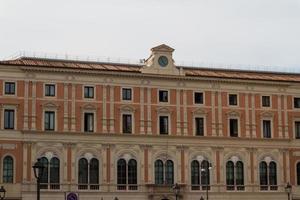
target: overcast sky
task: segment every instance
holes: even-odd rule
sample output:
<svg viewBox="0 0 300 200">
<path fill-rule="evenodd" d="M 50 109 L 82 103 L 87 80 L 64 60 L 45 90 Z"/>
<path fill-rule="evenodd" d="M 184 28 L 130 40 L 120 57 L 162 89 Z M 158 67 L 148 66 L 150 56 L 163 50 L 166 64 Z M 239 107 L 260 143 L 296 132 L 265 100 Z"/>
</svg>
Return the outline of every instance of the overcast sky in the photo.
<svg viewBox="0 0 300 200">
<path fill-rule="evenodd" d="M 176 62 L 180 64 L 185 61 L 186 65 L 193 63 L 214 63 L 227 65 L 231 64 L 285 66 L 288 71 L 300 71 L 300 0 L 0 0 L 0 55 L 1 59 L 21 50 L 33 52 L 42 52 L 64 54 L 93 56 L 136 59 L 149 57 L 151 47 L 164 43 L 175 49 L 174 56 Z"/>
</svg>

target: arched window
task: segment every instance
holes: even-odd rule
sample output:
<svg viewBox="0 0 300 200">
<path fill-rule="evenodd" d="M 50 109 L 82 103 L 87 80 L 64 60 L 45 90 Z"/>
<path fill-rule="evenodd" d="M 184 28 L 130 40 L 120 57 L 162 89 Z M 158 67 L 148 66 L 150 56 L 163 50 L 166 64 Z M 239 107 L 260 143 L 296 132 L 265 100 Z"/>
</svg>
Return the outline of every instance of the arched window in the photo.
<svg viewBox="0 0 300 200">
<path fill-rule="evenodd" d="M 199 166 L 199 162 L 197 160 L 193 160 L 195 161 L 192 161 L 191 166 L 191 176 L 192 190 L 199 190 L 200 188 L 200 181 Z"/>
<path fill-rule="evenodd" d="M 267 189 L 273 190 L 277 190 L 278 186 L 277 185 L 277 167 L 275 162 L 273 161 L 271 161 L 268 165 L 266 161 L 262 161 L 259 166 L 260 180 L 260 189 L 263 190 L 269 190 Z"/>
<path fill-rule="evenodd" d="M 232 161 L 228 161 L 226 165 L 226 178 L 227 190 L 234 190 L 234 163 Z"/>
<path fill-rule="evenodd" d="M 50 160 L 50 182 L 53 186 L 53 184 L 58 184 L 59 186 L 59 179 L 60 175 L 59 170 L 60 162 L 58 158 L 54 157 Z"/>
<path fill-rule="evenodd" d="M 90 171 L 89 176 L 90 184 L 94 184 L 98 185 L 99 183 L 99 163 L 98 159 L 94 158 L 92 158 L 90 162 L 90 164 L 89 169 L 90 167 L 89 173 Z"/>
<path fill-rule="evenodd" d="M 167 160 L 165 163 L 161 160 L 156 160 L 155 163 L 155 184 L 173 184 L 174 182 L 174 164 L 172 160 Z"/>
<path fill-rule="evenodd" d="M 126 159 L 119 159 L 117 163 L 117 189 L 120 190 L 126 190 L 128 187 L 128 190 L 137 190 L 137 163 L 135 159 L 130 159 L 127 164 Z"/>
<path fill-rule="evenodd" d="M 244 190 L 244 169 L 243 162 L 239 161 L 237 161 L 236 166 L 236 182 L 237 190 Z"/>
<path fill-rule="evenodd" d="M 156 160 L 155 163 L 155 184 L 163 184 L 164 182 L 164 166 L 163 161 L 159 160 Z"/>
<path fill-rule="evenodd" d="M 200 165 L 199 161 L 195 160 L 194 159 L 191 163 L 191 177 L 192 185 L 191 189 L 194 190 L 200 190 L 200 186 L 202 186 L 202 190 L 206 190 L 206 188 L 210 189 L 210 164 L 207 160 L 203 160 Z"/>
<path fill-rule="evenodd" d="M 273 161 L 269 163 L 269 179 L 270 189 L 273 190 L 277 190 L 277 172 L 276 163 Z"/>
<path fill-rule="evenodd" d="M 297 165 L 297 185 L 300 185 L 300 162 L 298 162 Z"/>
<path fill-rule="evenodd" d="M 40 179 L 41 187 L 41 189 L 46 189 L 48 188 L 49 178 L 48 180 L 49 176 L 49 163 L 47 158 L 46 157 L 42 157 L 40 160 L 40 161 L 44 167 L 44 169 L 42 175 Z"/>
<path fill-rule="evenodd" d="M 244 170 L 243 163 L 242 161 L 238 161 L 235 163 L 232 161 L 228 161 L 226 164 L 226 178 L 227 190 L 244 190 Z"/>
<path fill-rule="evenodd" d="M 169 160 L 167 160 L 166 165 L 166 184 L 174 184 L 174 166 L 173 161 Z"/>
<path fill-rule="evenodd" d="M 13 183 L 13 167 L 14 169 L 13 162 L 13 158 L 10 156 L 6 156 L 3 160 L 3 183 Z"/>
<path fill-rule="evenodd" d="M 45 167 L 40 181 L 41 183 L 41 189 L 59 189 L 60 187 L 60 161 L 58 158 L 54 157 L 50 159 L 50 163 L 48 159 L 49 158 L 43 157 L 40 160 L 40 161 L 44 167 Z"/>
<path fill-rule="evenodd" d="M 78 189 L 83 190 L 87 190 L 88 188 L 91 190 L 98 190 L 99 188 L 99 163 L 98 159 L 94 158 L 93 158 L 89 161 L 85 158 L 81 158 L 78 163 Z"/>
</svg>

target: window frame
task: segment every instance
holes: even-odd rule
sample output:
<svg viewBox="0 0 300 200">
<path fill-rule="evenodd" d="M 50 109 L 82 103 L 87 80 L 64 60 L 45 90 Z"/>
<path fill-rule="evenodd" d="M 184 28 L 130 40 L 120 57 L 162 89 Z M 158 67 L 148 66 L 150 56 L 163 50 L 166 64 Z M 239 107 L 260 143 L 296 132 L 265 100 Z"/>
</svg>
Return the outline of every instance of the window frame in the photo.
<svg viewBox="0 0 300 200">
<path fill-rule="evenodd" d="M 134 134 L 134 114 L 130 112 L 122 112 L 121 115 L 121 121 L 120 119 L 121 123 L 121 128 L 120 126 L 121 130 L 121 133 L 126 134 Z M 131 116 L 131 132 L 124 132 L 124 115 L 128 115 Z"/>
<path fill-rule="evenodd" d="M 205 92 L 203 91 L 194 91 L 193 94 L 193 104 L 199 106 L 201 106 L 205 105 Z M 202 103 L 197 103 L 195 102 L 196 98 L 195 100 L 196 96 L 196 93 L 202 93 Z"/>
<path fill-rule="evenodd" d="M 57 114 L 56 110 L 50 109 L 45 109 L 43 112 L 43 130 L 49 132 L 47 131 L 52 132 L 57 130 Z M 46 112 L 53 112 L 54 114 L 54 125 L 53 129 L 46 129 Z"/>
<path fill-rule="evenodd" d="M 274 135 L 273 130 L 273 119 L 269 118 L 262 118 L 261 121 L 261 135 L 262 139 L 272 139 L 273 137 L 273 133 Z M 264 132 L 264 121 L 270 121 L 270 137 L 265 137 Z"/>
<path fill-rule="evenodd" d="M 296 118 L 298 119 L 294 119 L 293 122 L 293 133 L 294 137 L 293 138 L 298 140 L 299 138 L 300 140 L 300 119 Z M 297 131 L 296 127 L 296 123 L 299 123 L 299 137 L 297 137 L 296 131 Z"/>
<path fill-rule="evenodd" d="M 1 165 L 0 163 L 1 167 L 1 178 L 0 176 L 1 183 L 6 184 L 13 184 L 15 183 L 16 169 L 16 160 L 14 156 L 10 154 L 4 154 L 2 158 L 1 159 Z M 11 157 L 12 159 L 12 182 L 4 182 L 4 161 L 6 157 Z"/>
<path fill-rule="evenodd" d="M 53 98 L 57 97 L 57 84 L 55 83 L 44 83 L 43 85 L 44 97 L 47 98 Z M 54 86 L 54 95 L 46 95 L 46 87 L 49 86 Z"/>
<path fill-rule="evenodd" d="M 237 138 L 241 137 L 241 128 L 240 121 L 240 117 L 232 116 L 231 115 L 228 119 L 228 137 L 233 138 Z M 235 136 L 231 136 L 231 128 L 230 124 L 231 120 L 237 120 L 237 128 L 238 134 Z"/>
<path fill-rule="evenodd" d="M 126 102 L 132 102 L 133 100 L 134 95 L 133 97 L 133 91 L 134 91 L 132 87 L 121 87 L 121 92 L 120 90 L 121 95 L 120 93 L 121 99 L 121 101 Z M 130 99 L 124 99 L 123 96 L 124 98 L 123 94 L 123 90 L 130 90 L 131 91 L 130 93 L 131 95 L 130 94 Z"/>
<path fill-rule="evenodd" d="M 159 114 L 158 117 L 158 130 L 157 128 L 158 132 L 158 135 L 170 135 L 171 131 L 171 127 L 170 120 L 171 122 L 170 118 L 170 114 Z M 160 118 L 163 117 L 167 117 L 168 119 L 167 123 L 168 122 L 167 126 L 168 125 L 167 131 L 169 132 L 165 133 L 162 134 L 161 132 L 160 125 Z"/>
<path fill-rule="evenodd" d="M 3 123 L 3 129 L 6 130 L 16 130 L 16 124 L 17 126 L 16 119 L 16 109 L 8 107 L 9 108 L 4 108 L 3 111 L 3 119 L 2 117 L 3 121 L 2 119 Z M 5 116 L 6 111 L 11 112 L 13 112 L 13 123 L 11 128 L 11 126 L 7 127 L 6 126 L 6 122 L 5 124 L 6 120 Z M 11 125 L 10 121 L 8 125 Z M 11 117 L 10 114 L 9 116 Z"/>
<path fill-rule="evenodd" d="M 96 86 L 94 85 L 83 85 L 83 87 L 82 91 L 83 89 L 82 93 L 83 99 L 88 100 L 95 100 L 96 96 Z M 85 88 L 93 88 L 93 97 L 86 97 L 85 94 Z"/>
<path fill-rule="evenodd" d="M 228 106 L 233 107 L 239 107 L 239 94 L 237 93 L 228 93 L 227 100 L 228 98 Z M 236 105 L 234 105 L 230 104 L 230 96 L 232 95 L 236 95 L 236 101 L 237 101 Z"/>
<path fill-rule="evenodd" d="M 296 109 L 300 109 L 300 105 L 299 107 L 295 107 L 295 99 L 299 99 L 300 102 L 300 96 L 294 96 L 292 100 L 293 101 L 292 104 L 293 102 L 292 106 L 294 106 L 291 108 Z"/>
<path fill-rule="evenodd" d="M 198 136 L 200 137 L 207 136 L 206 131 L 206 117 L 202 115 L 195 115 L 193 118 L 193 130 L 194 136 Z M 202 118 L 203 120 L 203 135 L 197 135 L 197 127 L 196 118 Z"/>
<path fill-rule="evenodd" d="M 13 81 L 7 80 L 8 81 L 3 81 L 3 96 L 5 96 L 10 97 L 8 96 L 13 97 L 17 96 L 17 81 Z M 6 83 L 14 83 L 14 93 L 13 94 L 7 93 L 6 92 Z"/>
<path fill-rule="evenodd" d="M 157 99 L 159 104 L 169 104 L 170 102 L 170 90 L 168 89 L 158 89 L 157 97 L 159 97 Z M 160 98 L 160 92 L 167 92 L 167 101 L 161 101 Z"/>
<path fill-rule="evenodd" d="M 87 133 L 95 133 L 96 131 L 96 115 L 95 111 L 90 111 L 84 110 L 82 116 L 83 114 L 82 121 L 82 132 Z M 85 126 L 85 114 L 92 114 L 93 116 L 93 130 L 91 131 L 86 131 Z"/>
<path fill-rule="evenodd" d="M 261 95 L 261 108 L 267 109 L 268 108 L 272 108 L 272 96 L 270 95 Z M 267 106 L 264 105 L 264 100 L 263 102 L 264 97 L 268 97 L 269 99 L 269 105 Z"/>
</svg>

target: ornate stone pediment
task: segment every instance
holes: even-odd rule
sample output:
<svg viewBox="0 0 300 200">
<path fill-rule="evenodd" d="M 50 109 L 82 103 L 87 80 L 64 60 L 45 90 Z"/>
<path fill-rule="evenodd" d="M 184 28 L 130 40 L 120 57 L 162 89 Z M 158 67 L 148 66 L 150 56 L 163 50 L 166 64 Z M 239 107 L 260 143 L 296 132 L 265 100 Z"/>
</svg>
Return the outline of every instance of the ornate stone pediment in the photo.
<svg viewBox="0 0 300 200">
<path fill-rule="evenodd" d="M 158 107 L 157 110 L 158 113 L 163 113 L 168 114 L 172 113 L 172 110 L 168 107 Z"/>
<path fill-rule="evenodd" d="M 232 117 L 240 117 L 241 114 L 240 111 L 235 110 L 231 110 L 227 112 L 226 115 Z"/>
<path fill-rule="evenodd" d="M 126 105 L 122 105 L 119 109 L 124 112 L 133 112 L 137 109 L 133 107 L 134 106 Z"/>
<path fill-rule="evenodd" d="M 206 109 L 202 108 L 198 108 L 194 110 L 191 112 L 195 115 L 207 115 L 208 113 L 208 111 Z"/>
<path fill-rule="evenodd" d="M 274 117 L 274 113 L 269 111 L 266 111 L 259 114 L 263 117 L 269 118 L 273 118 Z"/>
<path fill-rule="evenodd" d="M 88 103 L 83 105 L 82 105 L 81 109 L 90 110 L 96 110 L 97 108 L 94 104 Z"/>
<path fill-rule="evenodd" d="M 53 108 L 51 109 L 57 109 L 59 106 L 56 104 L 52 102 L 47 102 L 41 105 L 46 108 L 51 108 L 49 109 Z"/>
</svg>

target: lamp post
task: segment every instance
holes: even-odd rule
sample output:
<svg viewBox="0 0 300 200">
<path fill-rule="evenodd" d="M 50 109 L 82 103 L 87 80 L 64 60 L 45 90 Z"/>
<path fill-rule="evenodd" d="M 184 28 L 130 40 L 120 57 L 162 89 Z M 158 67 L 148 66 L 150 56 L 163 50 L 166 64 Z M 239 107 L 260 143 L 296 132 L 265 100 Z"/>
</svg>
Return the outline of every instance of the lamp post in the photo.
<svg viewBox="0 0 300 200">
<path fill-rule="evenodd" d="M 202 197 L 201 195 L 200 200 L 204 200 L 203 195 Z"/>
<path fill-rule="evenodd" d="M 285 191 L 287 192 L 288 196 L 288 200 L 290 200 L 290 195 L 292 191 L 292 185 L 288 182 L 286 186 L 285 187 Z"/>
<path fill-rule="evenodd" d="M 34 175 L 37 181 L 37 200 L 40 200 L 40 180 L 43 174 L 44 168 L 45 168 L 41 162 L 40 158 L 39 160 L 38 158 L 37 161 L 32 167 L 34 172 Z"/>
<path fill-rule="evenodd" d="M 172 188 L 175 195 L 176 199 L 177 200 L 180 192 L 180 188 L 179 184 L 175 183 Z"/>
<path fill-rule="evenodd" d="M 4 200 L 6 191 L 3 186 L 1 186 L 0 191 L 0 200 Z"/>
<path fill-rule="evenodd" d="M 201 171 L 202 172 L 206 173 L 206 200 L 209 200 L 209 196 L 208 192 L 209 182 L 208 184 L 209 180 L 209 170 L 213 169 L 212 168 L 211 163 L 208 163 L 208 165 L 206 165 L 206 168 L 202 168 Z M 202 200 L 202 199 L 204 200 L 203 197 L 201 196 L 200 200 Z"/>
</svg>

